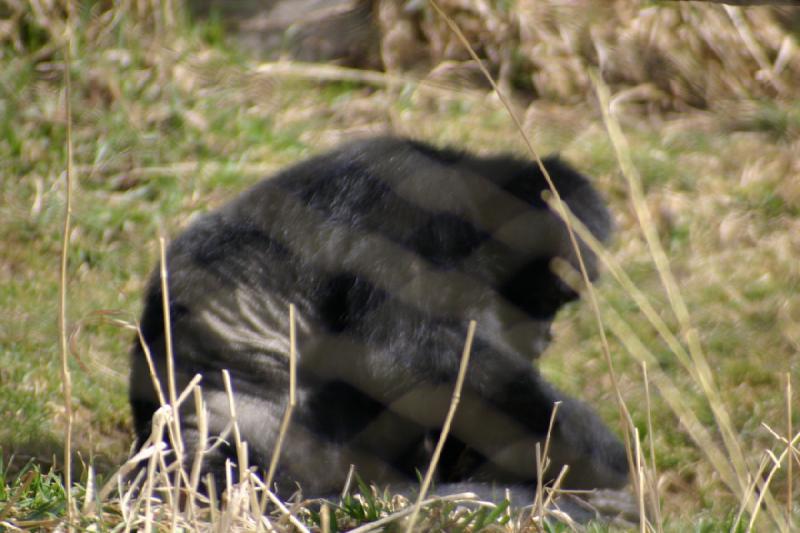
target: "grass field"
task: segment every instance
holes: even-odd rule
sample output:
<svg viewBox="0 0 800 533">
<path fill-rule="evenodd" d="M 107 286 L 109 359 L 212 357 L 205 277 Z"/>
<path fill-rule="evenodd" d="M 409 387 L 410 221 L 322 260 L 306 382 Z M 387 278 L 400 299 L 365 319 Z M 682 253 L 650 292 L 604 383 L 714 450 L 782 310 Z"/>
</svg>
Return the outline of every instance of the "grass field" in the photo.
<svg viewBox="0 0 800 533">
<path fill-rule="evenodd" d="M 611 135 L 593 84 L 570 101 L 513 99 L 512 105 L 538 153 L 558 152 L 596 180 L 615 214 L 618 232 L 608 248 L 609 263 L 596 289 L 620 391 L 640 437 L 648 468 L 646 488 L 656 492 L 666 530 L 718 531 L 727 529 L 747 526 L 760 491 L 770 496 L 753 526 L 765 532 L 800 525 L 800 464 L 797 450 L 786 460 L 787 436 L 794 437 L 800 425 L 796 388 L 800 388 L 800 90 L 743 98 L 739 93 L 712 95 L 714 106 L 651 106 L 619 96 L 620 87 L 612 85 L 611 131 L 618 123 L 625 138 Z M 431 86 L 379 75 L 362 79 L 341 70 L 341 81 L 320 81 L 313 75 L 273 75 L 224 43 L 216 23 L 187 23 L 180 14 L 142 2 L 103 11 L 101 4 L 86 3 L 73 14 L 71 118 L 74 161 L 67 300 L 69 363 L 73 380 L 75 493 L 85 523 L 108 531 L 120 522 L 119 512 L 98 512 L 84 503 L 88 483 L 101 483 L 126 459 L 133 436 L 127 402 L 127 354 L 134 332 L 123 326 L 137 317 L 145 278 L 158 258 L 158 235 L 174 236 L 194 215 L 205 212 L 281 166 L 337 145 L 352 136 L 387 130 L 482 152 L 509 151 L 528 155 L 523 137 L 499 99 L 486 91 L 451 84 Z M 0 33 L 0 515 L 0 529 L 26 525 L 49 530 L 66 511 L 59 475 L 63 462 L 65 415 L 61 386 L 57 313 L 67 160 L 64 12 L 53 2 L 10 2 Z M 543 358 L 544 373 L 559 386 L 596 406 L 616 431 L 623 429 L 592 308 L 585 300 L 565 310 L 556 324 L 555 341 Z M 354 524 L 392 510 L 377 506 L 339 513 Z M 798 34 L 790 37 L 790 65 L 798 65 Z M 668 260 L 668 273 L 652 256 L 657 242 Z M 747 492 L 754 479 L 767 479 L 768 490 Z M 646 361 L 650 388 L 645 387 L 641 361 Z M 794 484 L 786 473 L 793 456 Z M 774 476 L 766 477 L 779 458 Z"/>
</svg>

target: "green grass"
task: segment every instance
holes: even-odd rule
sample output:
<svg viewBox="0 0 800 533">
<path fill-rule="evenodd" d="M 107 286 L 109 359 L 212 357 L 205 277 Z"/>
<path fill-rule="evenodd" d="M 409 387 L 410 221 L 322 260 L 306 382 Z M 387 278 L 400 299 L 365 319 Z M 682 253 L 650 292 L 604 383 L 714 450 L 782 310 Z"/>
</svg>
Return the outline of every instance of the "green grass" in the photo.
<svg viewBox="0 0 800 533">
<path fill-rule="evenodd" d="M 60 477 L 55 471 L 50 471 L 43 473 L 38 465 L 31 461 L 21 466 L 14 477 L 8 475 L 10 466 L 0 460 L 0 521 L 11 518 L 18 526 L 33 530 L 42 529 L 52 529 L 64 514 L 66 506 L 65 490 Z"/>
<path fill-rule="evenodd" d="M 137 317 L 145 278 L 156 261 L 158 232 L 175 235 L 194 214 L 211 209 L 272 170 L 337 144 L 354 133 L 389 126 L 406 134 L 483 151 L 509 150 L 524 154 L 523 142 L 503 109 L 491 101 L 477 102 L 455 92 L 449 99 L 431 100 L 407 90 L 395 98 L 352 82 L 320 84 L 301 80 L 262 80 L 248 70 L 248 58 L 225 47 L 218 22 L 153 32 L 155 13 L 142 20 L 126 12 L 113 24 L 103 25 L 98 6 L 88 5 L 80 14 L 72 68 L 75 165 L 74 214 L 69 255 L 68 320 L 75 352 L 70 360 L 75 393 L 75 452 L 106 476 L 125 459 L 131 439 L 127 397 L 127 352 L 133 335 L 111 319 Z M 761 424 L 785 434 L 785 375 L 800 388 L 800 165 L 800 101 L 750 103 L 739 113 L 678 114 L 654 120 L 623 110 L 624 128 L 659 233 L 751 470 L 766 449 L 779 453 L 782 448 Z M 22 48 L 3 40 L 0 59 L 0 450 L 0 513 L 18 523 L 62 517 L 65 497 L 57 473 L 62 461 L 64 418 L 60 388 L 56 311 L 66 148 L 61 50 L 52 46 L 55 31 L 26 11 L 18 28 Z M 610 248 L 616 260 L 651 301 L 673 332 L 679 330 L 634 217 L 624 179 L 599 113 L 589 105 L 579 108 L 545 108 L 527 128 L 541 152 L 557 150 L 594 177 L 616 213 L 618 233 Z M 681 427 L 674 413 L 653 389 L 651 413 L 661 499 L 669 530 L 715 531 L 732 527 L 739 501 L 721 485 L 702 451 Z M 561 387 L 597 406 L 605 419 L 618 429 L 618 415 L 591 310 L 585 302 L 566 309 L 556 325 L 556 341 L 541 361 L 546 375 Z M 606 275 L 598 285 L 602 311 L 615 310 L 653 353 L 659 369 L 673 382 L 692 411 L 713 433 L 716 423 L 706 398 L 626 293 Z M 641 368 L 607 325 L 623 396 L 642 437 L 649 437 Z M 334 523 L 350 527 L 394 509 L 389 498 L 346 503 L 334 513 Z M 499 520 L 486 509 L 458 518 L 465 529 Z M 425 519 L 443 529 L 453 528 L 451 513 L 438 508 Z M 782 470 L 772 484 L 774 497 L 782 501 L 787 481 Z M 795 409 L 793 425 L 800 428 L 800 409 Z"/>
</svg>

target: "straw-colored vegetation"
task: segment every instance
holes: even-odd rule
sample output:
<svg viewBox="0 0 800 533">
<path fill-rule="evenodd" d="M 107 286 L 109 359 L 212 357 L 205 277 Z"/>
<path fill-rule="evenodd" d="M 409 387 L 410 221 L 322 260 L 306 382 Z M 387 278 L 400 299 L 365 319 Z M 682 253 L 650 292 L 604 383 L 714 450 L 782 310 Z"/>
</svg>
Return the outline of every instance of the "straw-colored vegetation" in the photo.
<svg viewBox="0 0 800 533">
<path fill-rule="evenodd" d="M 557 2 L 486 0 L 443 0 L 438 3 L 456 22 L 503 86 L 524 90 L 528 95 L 570 104 L 583 102 L 592 89 L 586 68 L 597 67 L 621 99 L 649 110 L 686 110 L 690 108 L 715 108 L 725 101 L 754 98 L 792 97 L 800 81 L 800 61 L 791 32 L 797 30 L 796 9 L 761 9 L 715 6 L 693 2 L 635 2 L 630 0 Z M 424 9 L 417 27 L 417 36 L 422 36 L 432 65 L 469 61 L 469 55 L 443 19 L 429 6 Z"/>
<path fill-rule="evenodd" d="M 188 22 L 178 2 L 82 2 L 69 11 L 55 0 L 8 0 L 0 6 L 0 475 L 0 528 L 53 528 L 68 515 L 63 481 L 65 413 L 59 355 L 59 264 L 66 197 L 67 145 L 72 145 L 72 213 L 67 254 L 66 329 L 72 383 L 73 523 L 98 530 L 180 527 L 221 530 L 266 528 L 261 512 L 268 494 L 259 478 L 246 477 L 221 506 L 205 505 L 199 495 L 176 499 L 172 489 L 199 481 L 164 469 L 172 458 L 157 446 L 144 451 L 154 466 L 131 493 L 113 477 L 126 460 L 131 440 L 127 402 L 127 356 L 145 277 L 159 255 L 159 234 L 175 235 L 192 216 L 220 203 L 274 169 L 357 135 L 388 130 L 483 151 L 505 150 L 529 155 L 525 136 L 539 154 L 556 150 L 595 179 L 617 217 L 617 236 L 604 254 L 604 274 L 594 291 L 608 346 L 602 346 L 595 312 L 587 299 L 563 312 L 556 325 L 555 342 L 543 358 L 544 373 L 563 388 L 597 406 L 604 418 L 636 440 L 642 467 L 636 478 L 646 510 L 642 527 L 658 531 L 755 529 L 788 531 L 800 524 L 797 389 L 800 378 L 800 13 L 788 8 L 736 7 L 690 2 L 594 2 L 447 0 L 439 2 L 508 97 L 508 109 L 492 92 L 446 18 L 426 4 L 404 23 L 413 40 L 384 40 L 383 56 L 390 62 L 411 41 L 425 60 L 411 69 L 385 73 L 306 64 L 261 65 L 225 44 L 223 27 L 213 22 Z M 414 508 L 404 498 L 362 488 L 362 496 L 346 499 L 339 508 L 321 509 L 271 500 L 265 515 L 274 529 L 346 529 L 379 520 L 401 527 Z M 425 529 L 455 530 L 536 531 L 541 521 L 505 508 L 447 500 L 425 505 L 416 523 Z M 631 420 L 621 419 L 616 397 L 621 397 Z M 389 36 L 392 25 L 384 10 L 380 28 Z M 68 45 L 71 91 L 65 92 Z M 569 523 L 544 526 L 549 530 L 571 530 Z M 165 432 L 171 423 L 168 410 L 161 413 Z M 604 350 L 615 366 L 612 380 Z M 508 113 L 520 117 L 521 132 Z"/>
</svg>

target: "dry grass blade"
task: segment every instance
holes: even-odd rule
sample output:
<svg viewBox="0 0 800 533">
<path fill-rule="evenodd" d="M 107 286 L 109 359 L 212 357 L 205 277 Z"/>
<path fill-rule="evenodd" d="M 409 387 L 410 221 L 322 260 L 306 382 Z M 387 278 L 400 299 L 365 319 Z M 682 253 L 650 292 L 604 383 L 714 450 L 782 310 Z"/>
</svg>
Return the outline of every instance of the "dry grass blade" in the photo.
<svg viewBox="0 0 800 533">
<path fill-rule="evenodd" d="M 205 477 L 206 486 L 208 491 L 208 495 L 210 515 L 210 524 L 219 524 L 219 506 L 220 504 L 218 495 L 216 493 L 216 484 L 213 476 L 211 473 L 207 473 Z"/>
<path fill-rule="evenodd" d="M 346 478 L 342 490 L 340 497 L 343 499 L 349 494 L 355 474 L 355 464 L 350 464 Z"/>
<path fill-rule="evenodd" d="M 148 532 L 152 530 L 153 522 L 153 491 L 155 487 L 155 482 L 157 467 L 161 455 L 160 450 L 156 449 L 149 459 L 146 473 L 146 477 L 141 497 L 145 504 L 144 515 L 145 522 L 144 531 Z M 159 410 L 153 417 L 153 427 L 151 437 L 151 442 L 162 442 L 165 423 L 163 412 Z"/>
<path fill-rule="evenodd" d="M 231 163 L 226 163 L 207 161 L 186 161 L 173 163 L 169 165 L 128 167 L 130 165 L 76 165 L 73 170 L 78 175 L 115 177 L 119 175 L 124 175 L 130 177 L 177 177 L 195 174 L 201 172 L 212 174 L 221 172 L 231 167 Z M 258 176 L 264 176 L 275 172 L 277 168 L 275 164 L 264 162 L 238 162 L 235 167 L 236 172 L 245 176 L 253 175 Z"/>
<path fill-rule="evenodd" d="M 539 443 L 536 444 L 535 452 L 535 456 L 537 467 L 536 490 L 533 508 L 536 509 L 540 518 L 544 519 L 545 510 L 547 507 L 544 496 L 544 475 L 550 466 L 549 455 L 552 432 L 561 402 L 557 400 L 554 404 L 549 423 L 543 450 L 540 447 Z M 567 470 L 563 469 L 560 475 L 565 475 Z"/>
<path fill-rule="evenodd" d="M 289 362 L 290 376 L 288 402 L 285 410 L 265 481 L 266 490 L 269 491 L 276 471 L 282 448 L 296 402 L 296 367 L 297 361 L 296 338 L 296 308 L 294 304 L 289 304 L 289 311 L 290 345 Z M 262 515 L 265 511 L 266 507 L 266 497 L 269 492 L 265 492 L 260 505 L 260 511 Z"/>
<path fill-rule="evenodd" d="M 174 356 L 172 342 L 172 335 L 168 279 L 166 251 L 166 246 L 164 237 L 159 237 L 160 265 L 160 278 L 162 293 L 162 300 L 164 327 L 164 333 L 166 348 L 166 360 L 168 399 L 172 409 L 173 420 L 175 427 L 175 437 L 178 442 L 182 442 L 180 435 L 180 429 L 176 390 Z"/>
<path fill-rule="evenodd" d="M 71 459 L 72 441 L 73 408 L 72 403 L 72 381 L 68 361 L 68 340 L 66 319 L 67 311 L 67 274 L 72 202 L 73 159 L 72 116 L 71 102 L 72 96 L 71 67 L 71 54 L 72 38 L 70 24 L 67 24 L 67 37 L 64 49 L 65 65 L 65 103 L 66 125 L 66 142 L 67 156 L 65 178 L 65 203 L 63 223 L 60 269 L 58 318 L 59 330 L 62 389 L 66 420 L 64 450 L 64 484 L 66 496 L 67 527 L 71 532 L 74 517 L 75 507 L 72 496 L 72 463 Z M 68 3 L 68 9 L 71 13 L 72 3 Z"/>
<path fill-rule="evenodd" d="M 476 323 L 473 319 L 469 324 L 466 341 L 462 355 L 458 374 L 447 415 L 443 424 L 440 435 L 422 484 L 420 490 L 417 500 L 414 506 L 412 515 L 405 530 L 407 533 L 411 533 L 416 523 L 422 502 L 426 496 L 440 457 L 445 442 L 458 406 L 471 352 L 476 327 Z"/>
<path fill-rule="evenodd" d="M 327 503 L 323 503 L 320 509 L 320 513 L 321 533 L 330 533 L 330 509 Z"/>
<path fill-rule="evenodd" d="M 552 484 L 547 490 L 548 494 L 547 498 L 544 502 L 543 508 L 548 510 L 551 509 L 557 495 L 560 491 L 561 486 L 565 477 L 569 471 L 569 465 L 565 464 L 562 468 L 559 474 L 555 480 Z"/>
<path fill-rule="evenodd" d="M 537 483 L 534 507 L 540 520 L 544 520 L 544 509 L 543 478 L 544 462 L 541 451 L 540 443 L 537 442 L 535 446 L 535 454 L 537 473 Z"/>
<path fill-rule="evenodd" d="M 172 414 L 169 426 L 171 435 L 172 446 L 179 467 L 176 471 L 172 487 L 174 491 L 173 501 L 177 503 L 180 499 L 181 478 L 183 461 L 183 440 L 181 434 L 179 407 L 177 400 L 174 358 L 171 324 L 169 291 L 165 237 L 159 236 L 160 264 L 160 278 L 161 284 L 165 342 L 166 346 L 166 358 L 168 397 L 171 408 Z M 171 524 L 172 530 L 176 530 L 179 511 L 176 505 L 172 509 Z"/>
<path fill-rule="evenodd" d="M 793 432 L 792 423 L 792 388 L 791 375 L 788 371 L 786 374 L 786 403 L 787 443 L 787 451 L 788 455 L 787 464 L 786 506 L 787 508 L 787 520 L 790 526 L 792 520 L 794 500 L 793 495 L 793 467 L 794 459 L 790 442 L 788 442 L 791 437 Z"/>
<path fill-rule="evenodd" d="M 238 483 L 243 483 L 246 478 L 246 474 L 248 467 L 244 450 L 244 443 L 242 440 L 238 420 L 235 398 L 230 378 L 230 374 L 227 369 L 223 369 L 222 372 L 224 387 L 226 394 L 234 438 L 234 444 L 236 449 L 238 461 L 238 470 L 239 476 Z M 229 482 L 229 486 L 233 483 Z"/>
<path fill-rule="evenodd" d="M 645 395 L 645 406 L 647 417 L 647 424 L 649 455 L 650 456 L 648 492 L 650 499 L 650 504 L 655 520 L 657 533 L 663 533 L 663 519 L 661 515 L 661 505 L 658 487 L 658 476 L 655 457 L 654 429 L 652 421 L 652 413 L 650 389 L 646 361 L 641 362 Z"/>
<path fill-rule="evenodd" d="M 441 96 L 451 96 L 456 95 L 478 101 L 483 100 L 483 93 L 466 89 L 460 87 L 393 73 L 382 72 L 351 68 L 327 64 L 282 61 L 259 64 L 254 70 L 255 74 L 269 79 L 279 77 L 308 79 L 317 81 L 354 82 L 374 86 L 391 88 L 395 86 L 412 85 L 423 92 Z"/>
<path fill-rule="evenodd" d="M 641 448 L 641 441 L 638 428 L 634 427 L 632 429 L 634 438 L 635 448 L 635 461 L 636 469 L 635 474 L 638 478 L 637 489 L 637 502 L 639 509 L 639 517 L 640 533 L 645 533 L 648 529 L 648 523 L 645 504 L 645 472 Z"/>
<path fill-rule="evenodd" d="M 197 386 L 192 388 L 197 417 L 198 443 L 190 474 L 188 490 L 189 490 L 188 508 L 192 518 L 195 518 L 195 501 L 200 479 L 203 459 L 207 447 L 208 431 L 208 424 L 205 404 L 202 397 L 202 392 L 201 387 Z"/>
<path fill-rule="evenodd" d="M 137 337 L 148 365 L 148 369 L 152 383 L 161 407 L 167 405 L 167 400 L 164 394 L 160 380 L 158 378 L 157 373 L 150 349 L 145 340 L 141 331 L 140 325 L 137 323 L 135 327 L 137 333 Z"/>
<path fill-rule="evenodd" d="M 189 382 L 184 388 L 184 390 L 179 394 L 176 402 L 177 406 L 183 405 L 183 403 L 190 394 L 192 394 L 195 389 L 200 383 L 202 380 L 202 374 L 196 374 Z"/>
</svg>

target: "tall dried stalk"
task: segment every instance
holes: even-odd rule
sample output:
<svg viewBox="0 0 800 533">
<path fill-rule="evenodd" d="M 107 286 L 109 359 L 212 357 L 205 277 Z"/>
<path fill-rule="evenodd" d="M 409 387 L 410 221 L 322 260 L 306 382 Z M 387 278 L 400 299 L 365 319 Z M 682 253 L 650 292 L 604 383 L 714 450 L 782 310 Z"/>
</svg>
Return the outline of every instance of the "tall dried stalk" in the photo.
<svg viewBox="0 0 800 533">
<path fill-rule="evenodd" d="M 72 202 L 73 154 L 72 129 L 72 111 L 71 104 L 72 92 L 71 69 L 71 49 L 72 43 L 71 26 L 67 23 L 67 37 L 64 49 L 65 65 L 65 100 L 67 156 L 65 178 L 65 205 L 63 223 L 60 270 L 58 319 L 60 346 L 60 352 L 62 387 L 66 421 L 64 451 L 64 486 L 66 494 L 67 517 L 68 529 L 72 530 L 74 515 L 74 504 L 72 496 L 72 467 L 71 454 L 73 417 L 72 394 L 72 381 L 68 361 L 68 347 L 66 318 L 67 314 L 67 274 Z"/>
<path fill-rule="evenodd" d="M 786 501 L 787 521 L 790 528 L 792 526 L 794 505 L 793 488 L 793 464 L 795 459 L 791 444 L 793 434 L 792 411 L 792 391 L 791 372 L 786 372 L 786 417 L 787 431 L 786 435 L 787 443 L 787 474 L 786 497 Z"/>
<path fill-rule="evenodd" d="M 296 308 L 294 304 L 289 304 L 289 323 L 290 343 L 289 364 L 290 374 L 288 403 L 283 416 L 278 436 L 274 448 L 265 482 L 265 491 L 260 504 L 260 514 L 263 515 L 266 509 L 266 499 L 271 489 L 271 485 L 275 475 L 282 448 L 296 402 L 296 365 L 297 361 L 296 338 Z M 260 532 L 261 526 L 261 521 L 259 520 L 258 527 Z"/>
<path fill-rule="evenodd" d="M 173 501 L 177 504 L 172 509 L 172 531 L 176 529 L 179 511 L 177 503 L 180 499 L 183 458 L 183 442 L 181 434 L 179 408 L 177 400 L 171 325 L 167 263 L 165 240 L 162 235 L 159 239 L 160 261 L 160 277 L 162 293 L 162 300 L 166 353 L 167 380 L 168 398 L 171 407 L 172 417 L 169 426 L 173 449 L 176 455 L 176 460 L 179 466 L 174 475 L 173 488 L 174 492 Z"/>
<path fill-rule="evenodd" d="M 476 327 L 476 323 L 473 319 L 469 324 L 466 340 L 461 359 L 458 375 L 447 414 L 436 446 L 433 453 L 421 486 L 413 511 L 406 528 L 406 533 L 411 533 L 416 523 L 422 503 L 426 496 L 439 460 L 444 444 L 446 440 L 461 397 L 461 392 L 467 369 L 471 352 Z"/>
<path fill-rule="evenodd" d="M 652 413 L 650 387 L 646 361 L 641 361 L 645 394 L 645 402 L 647 418 L 647 423 L 648 441 L 650 465 L 649 487 L 650 505 L 654 516 L 657 533 L 663 533 L 663 520 L 661 514 L 660 499 L 658 485 L 658 479 L 655 455 L 654 430 L 652 419 Z"/>
<path fill-rule="evenodd" d="M 547 504 L 544 495 L 544 475 L 550 465 L 549 455 L 552 433 L 559 408 L 562 402 L 558 401 L 554 403 L 544 443 L 544 449 L 542 450 L 540 445 L 537 441 L 535 448 L 535 457 L 537 469 L 535 498 L 533 506 L 536 510 L 540 519 L 544 519 Z M 565 475 L 569 465 L 565 465 L 560 475 Z M 552 498 L 552 491 L 547 500 Z M 553 486 L 558 487 L 559 481 Z"/>
</svg>

